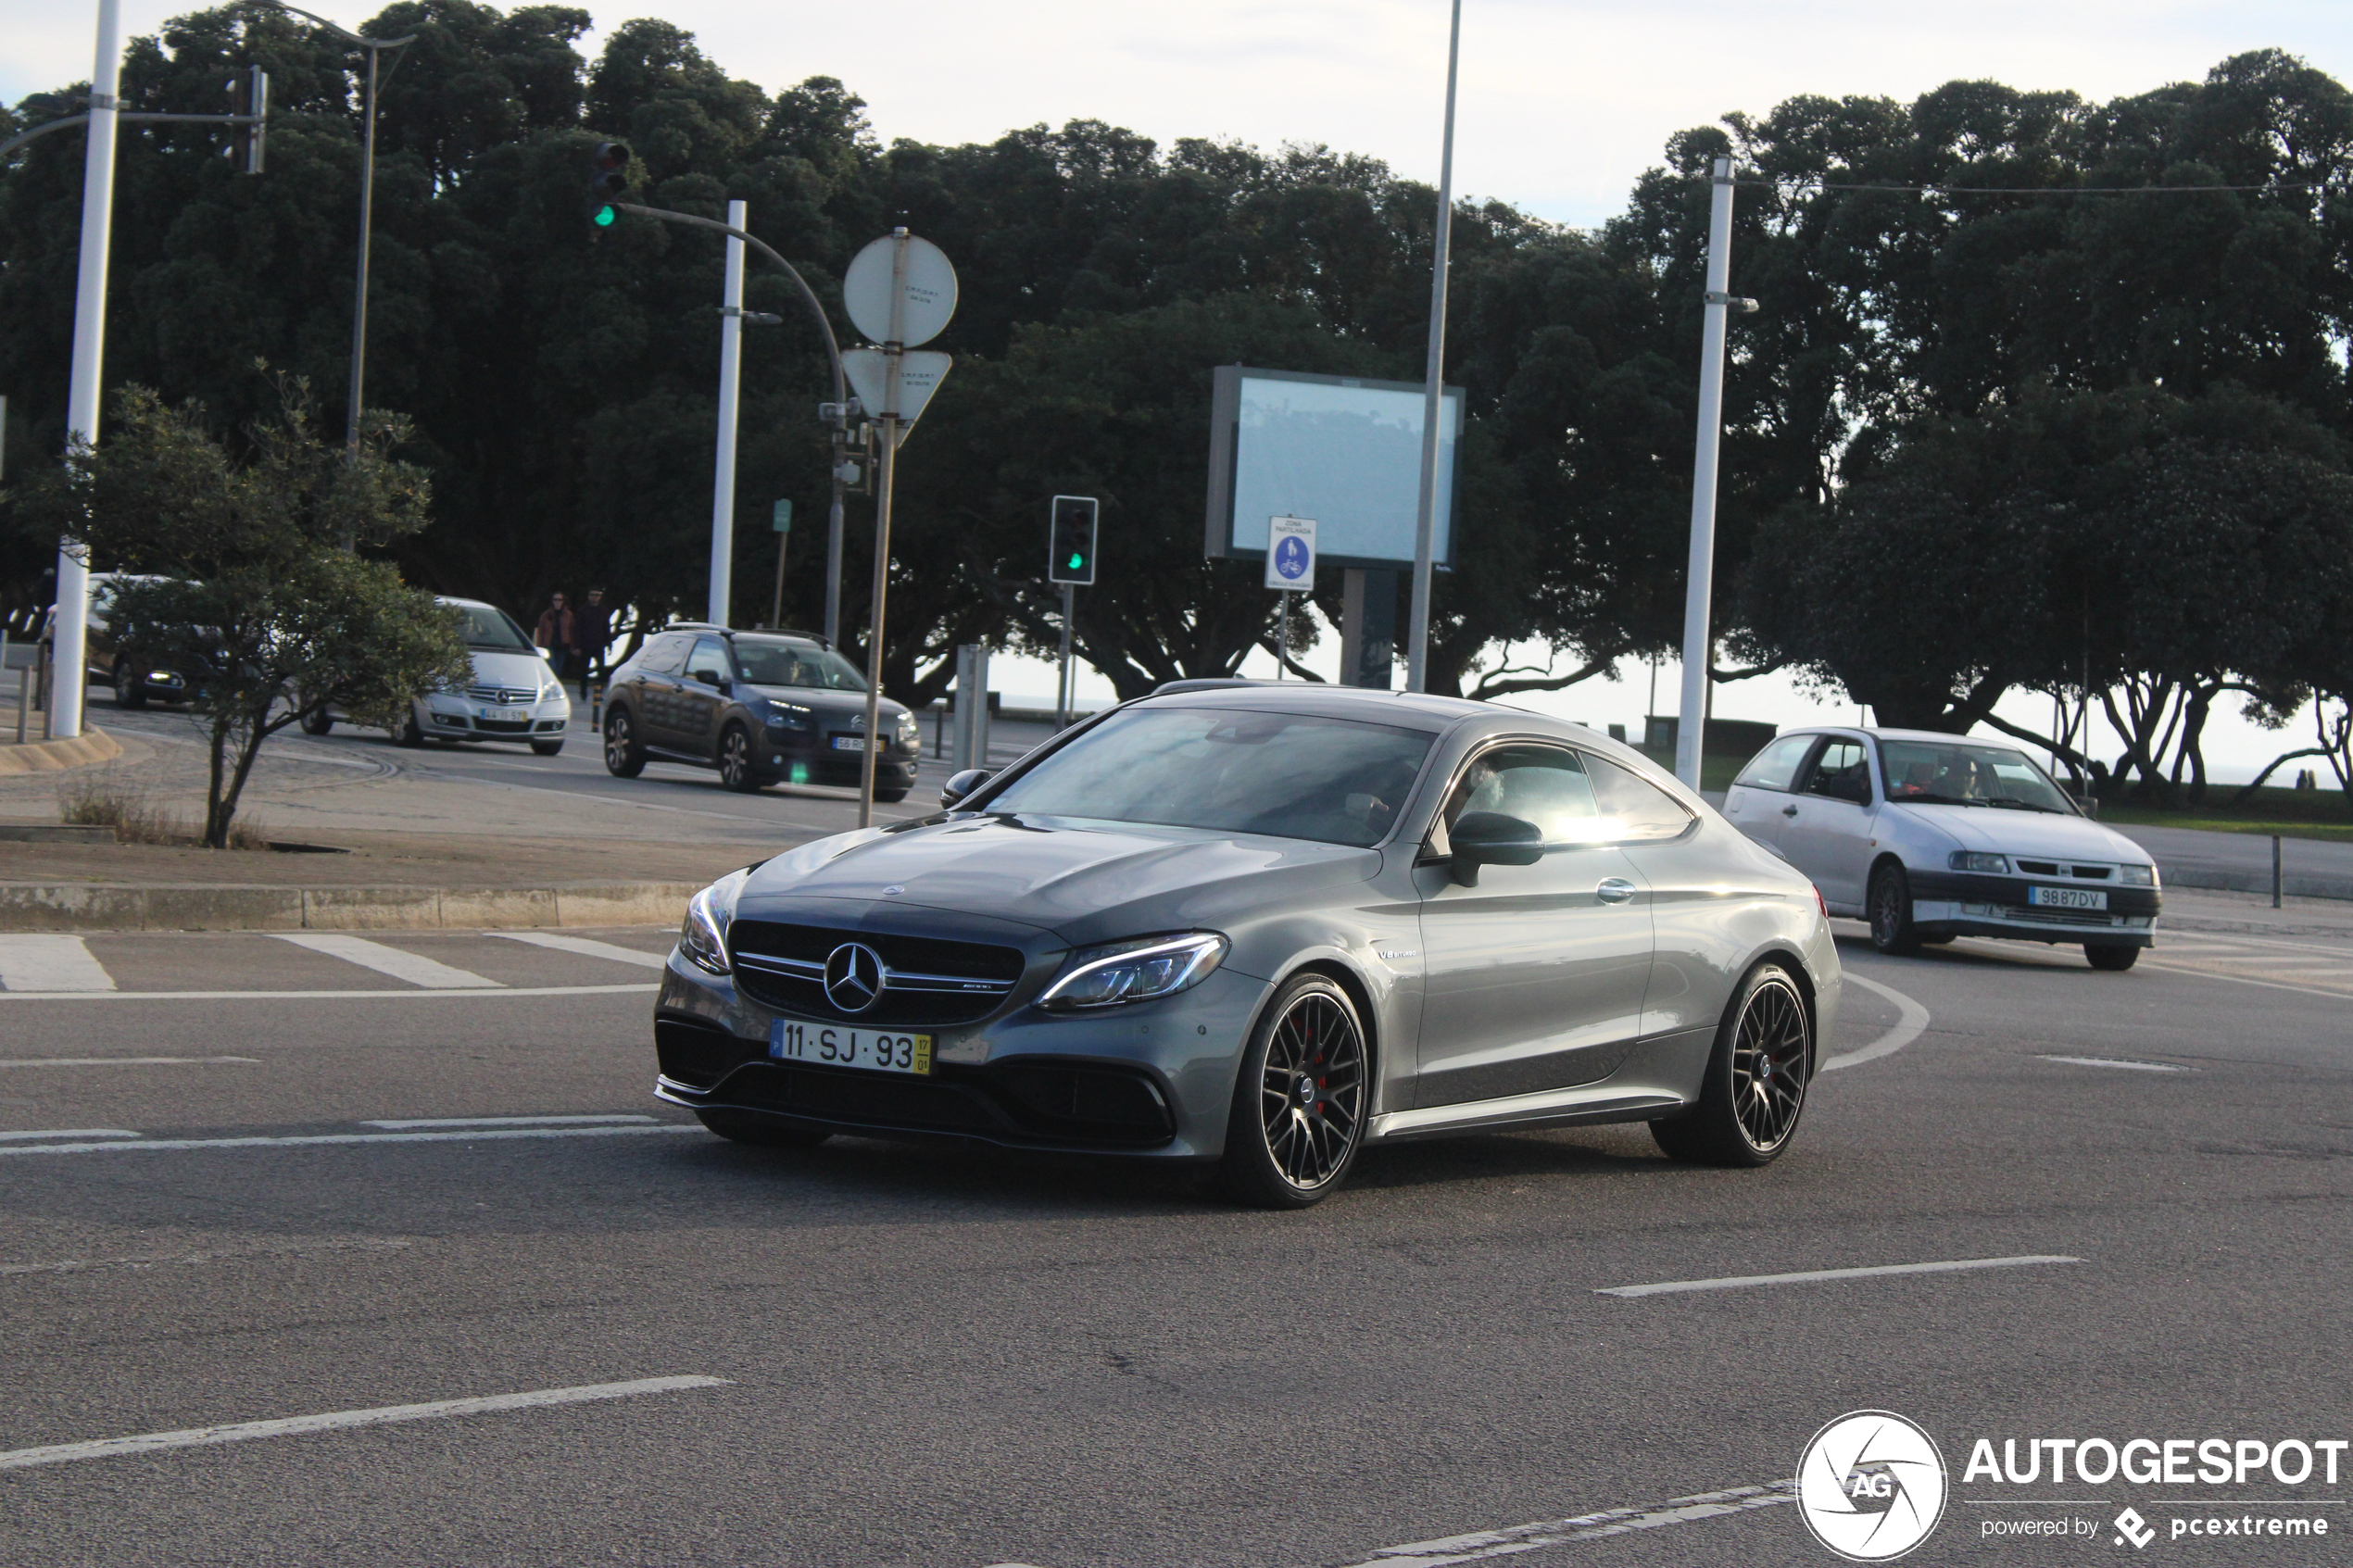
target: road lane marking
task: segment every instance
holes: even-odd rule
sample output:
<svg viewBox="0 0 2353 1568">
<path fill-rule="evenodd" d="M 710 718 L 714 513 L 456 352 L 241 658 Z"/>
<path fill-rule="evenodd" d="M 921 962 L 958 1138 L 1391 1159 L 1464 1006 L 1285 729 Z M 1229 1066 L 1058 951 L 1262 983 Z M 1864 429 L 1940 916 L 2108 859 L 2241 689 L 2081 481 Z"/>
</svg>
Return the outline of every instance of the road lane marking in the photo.
<svg viewBox="0 0 2353 1568">
<path fill-rule="evenodd" d="M 2229 982 L 2339 1000 L 2346 997 L 2344 989 L 2329 989 L 2309 985 L 2301 985 L 2180 964 L 2148 962 L 2144 967 L 2160 972 L 2196 977 L 2221 979 Z"/>
<path fill-rule="evenodd" d="M 134 1141 L 28 1145 L 0 1148 L 0 1160 L 14 1156 L 79 1154 L 126 1150 L 164 1151 L 224 1148 L 257 1148 L 375 1144 L 407 1144 L 689 1133 L 702 1133 L 699 1123 L 658 1123 L 651 1124 L 605 1125 L 580 1127 L 488 1128 L 471 1131 L 373 1132 L 365 1134 L 266 1135 L 201 1139 L 138 1139 Z"/>
<path fill-rule="evenodd" d="M 70 1129 L 49 1131 L 30 1130 L 0 1132 L 0 1141 L 17 1141 L 103 1138 L 139 1138 L 142 1135 L 134 1131 L 113 1129 Z"/>
<path fill-rule="evenodd" d="M 1823 1060 L 1820 1071 L 1829 1071 L 1854 1066 L 1886 1056 L 1908 1046 L 1925 1031 L 1931 1016 L 1926 1009 L 1914 999 L 1889 986 L 1849 971 L 1844 971 L 1844 978 L 1895 1003 L 1899 1010 L 1898 1022 L 1868 1046 Z"/>
<path fill-rule="evenodd" d="M 621 1399 L 639 1395 L 729 1386 L 729 1380 L 697 1374 L 558 1388 L 522 1393 L 348 1411 L 297 1417 L 224 1424 L 0 1452 L 0 1470 L 121 1456 L 371 1425 Z"/>
<path fill-rule="evenodd" d="M 259 1064 L 259 1059 L 233 1056 L 216 1056 L 196 1058 L 165 1057 L 12 1059 L 0 1059 L 0 1069 L 39 1067 L 84 1067 L 127 1065 L 206 1064 L 235 1063 L 242 1064 Z"/>
<path fill-rule="evenodd" d="M 2039 1055 L 2040 1060 L 2063 1064 L 2159 1073 L 2189 1073 L 2196 1070 L 2180 1065 L 2114 1059 L 2106 1059 L 2054 1055 Z"/>
<path fill-rule="evenodd" d="M 499 983 L 475 973 L 366 938 L 337 933 L 279 933 L 275 938 L 427 988 L 435 989 L 499 988 Z"/>
<path fill-rule="evenodd" d="M 11 934 L 0 935 L 0 986 L 11 993 L 104 993 L 115 990 L 115 981 L 89 951 L 82 937 L 73 935 Z"/>
<path fill-rule="evenodd" d="M 1628 1298 L 1663 1294 L 1802 1284 L 1876 1277 L 1936 1273 L 1998 1268 L 2081 1263 L 2084 1259 L 2057 1255 L 2021 1255 L 1997 1258 L 1838 1269 L 1750 1276 L 1733 1276 L 1603 1288 L 1593 1292 Z"/>
<path fill-rule="evenodd" d="M 668 955 L 648 953 L 591 939 L 537 932 L 493 932 L 486 935 L 548 949 L 656 969 L 666 968 Z"/>
<path fill-rule="evenodd" d="M 1558 1545 L 1682 1524 L 1795 1502 L 1796 1481 L 1793 1477 L 1759 1486 L 1743 1486 L 1678 1498 L 1639 1507 L 1606 1510 L 1578 1516 L 1380 1549 L 1349 1568 L 1429 1568 L 1516 1554 Z"/>
<path fill-rule="evenodd" d="M 657 1123 L 657 1117 L 636 1113 L 616 1113 L 612 1114 L 542 1115 L 500 1117 L 377 1120 L 360 1122 L 360 1125 L 390 1131 L 500 1126 Z"/>
<path fill-rule="evenodd" d="M 0 1276 L 19 1276 L 50 1273 L 72 1273 L 102 1269 L 138 1269 L 168 1264 L 201 1263 L 228 1259 L 300 1255 L 317 1252 L 406 1250 L 411 1244 L 408 1240 L 344 1239 L 317 1242 L 302 1242 L 207 1248 L 184 1254 L 149 1255 L 110 1259 L 69 1260 L 48 1263 L 0 1265 Z"/>
<path fill-rule="evenodd" d="M 27 993 L 0 992 L 0 1000 L 57 1001 L 247 1000 L 291 999 L 309 1000 L 464 997 L 501 998 L 614 995 L 656 992 L 660 984 L 648 982 L 609 985 L 535 987 L 478 987 L 433 989 L 215 990 Z"/>
</svg>

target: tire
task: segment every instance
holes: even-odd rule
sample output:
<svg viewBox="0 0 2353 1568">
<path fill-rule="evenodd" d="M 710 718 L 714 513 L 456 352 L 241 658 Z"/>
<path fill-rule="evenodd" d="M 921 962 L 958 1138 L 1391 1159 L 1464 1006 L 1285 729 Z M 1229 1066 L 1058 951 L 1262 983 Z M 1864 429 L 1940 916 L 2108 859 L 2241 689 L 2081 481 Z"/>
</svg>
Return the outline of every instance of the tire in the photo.
<svg viewBox="0 0 2353 1568">
<path fill-rule="evenodd" d="M 117 707 L 121 709 L 133 710 L 144 709 L 147 701 L 147 695 L 144 681 L 128 671 L 125 658 L 118 654 L 112 676 L 112 684 Z"/>
<path fill-rule="evenodd" d="M 305 716 L 300 721 L 300 727 L 305 734 L 315 736 L 324 736 L 332 731 L 334 722 L 330 713 L 322 709 Z"/>
<path fill-rule="evenodd" d="M 755 793 L 761 787 L 749 732 L 742 724 L 731 722 L 721 733 L 718 750 L 718 767 L 724 787 L 734 793 Z"/>
<path fill-rule="evenodd" d="M 646 763 L 646 753 L 635 734 L 634 721 L 627 709 L 609 708 L 605 716 L 603 759 L 610 774 L 622 778 L 634 778 L 640 774 Z"/>
<path fill-rule="evenodd" d="M 1321 1200 L 1344 1182 L 1361 1148 L 1371 1098 L 1370 1059 L 1361 1018 L 1343 988 L 1321 974 L 1307 972 L 1285 984 L 1265 1011 L 1242 1057 L 1218 1180 L 1229 1198 L 1250 1206 L 1280 1210 L 1302 1209 Z"/>
<path fill-rule="evenodd" d="M 1739 1168 L 1768 1165 L 1787 1148 L 1800 1123 L 1815 1066 L 1814 1022 L 1794 980 L 1781 964 L 1768 961 L 1755 966 L 1743 980 L 1721 1022 L 1695 1107 L 1680 1115 L 1650 1123 L 1654 1138 L 1669 1158 L 1689 1162 Z"/>
<path fill-rule="evenodd" d="M 559 755 L 562 751 L 564 742 L 560 739 L 552 741 L 533 740 L 529 743 L 532 752 L 535 755 L 543 757 L 551 757 Z"/>
<path fill-rule="evenodd" d="M 422 746 L 424 738 L 422 731 L 417 721 L 412 709 L 405 718 L 395 736 L 396 745 L 405 748 L 417 748 Z"/>
<path fill-rule="evenodd" d="M 2094 969 L 2108 972 L 2121 972 L 2131 970 L 2137 961 L 2142 948 L 2133 946 L 2102 945 L 2086 944 L 2084 949 L 2087 960 Z"/>
<path fill-rule="evenodd" d="M 883 804 L 894 804 L 905 801 L 911 790 L 902 787 L 895 790 L 877 789 L 875 796 L 875 802 Z"/>
<path fill-rule="evenodd" d="M 1900 864 L 1890 861 L 1874 870 L 1870 880 L 1867 907 L 1872 945 L 1880 953 L 1899 956 L 1915 954 L 1922 944 L 1912 919 L 1912 899 L 1906 872 Z"/>
<path fill-rule="evenodd" d="M 749 1147 L 779 1148 L 806 1148 L 817 1147 L 832 1136 L 829 1132 L 736 1115 L 722 1110 L 698 1110 L 694 1112 L 706 1129 L 725 1139 Z"/>
</svg>

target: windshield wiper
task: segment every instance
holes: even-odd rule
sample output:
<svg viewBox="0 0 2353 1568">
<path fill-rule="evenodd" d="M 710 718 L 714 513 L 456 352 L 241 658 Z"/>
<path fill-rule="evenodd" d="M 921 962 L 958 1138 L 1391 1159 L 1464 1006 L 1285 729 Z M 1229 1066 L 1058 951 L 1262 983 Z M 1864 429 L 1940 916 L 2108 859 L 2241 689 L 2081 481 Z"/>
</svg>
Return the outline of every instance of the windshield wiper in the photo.
<svg viewBox="0 0 2353 1568">
<path fill-rule="evenodd" d="M 2017 797 L 1992 797 L 1985 804 L 1998 808 L 2026 809 L 2051 814 L 2064 814 L 2055 808 Z"/>
<path fill-rule="evenodd" d="M 1983 807 L 1987 803 L 1982 800 L 1950 797 L 1933 793 L 1918 793 L 1890 797 L 1894 804 L 1947 804 L 1970 807 Z"/>
</svg>

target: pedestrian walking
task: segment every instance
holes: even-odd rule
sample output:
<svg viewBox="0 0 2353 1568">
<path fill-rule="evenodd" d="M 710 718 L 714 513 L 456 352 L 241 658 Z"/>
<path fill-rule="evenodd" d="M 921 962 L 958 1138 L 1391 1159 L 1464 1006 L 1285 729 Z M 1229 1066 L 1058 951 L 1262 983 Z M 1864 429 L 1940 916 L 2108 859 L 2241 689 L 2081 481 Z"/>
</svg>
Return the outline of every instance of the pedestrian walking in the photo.
<svg viewBox="0 0 2353 1568">
<path fill-rule="evenodd" d="M 565 595 L 560 591 L 552 594 L 549 605 L 538 620 L 534 641 L 547 651 L 553 671 L 560 683 L 569 671 L 569 661 L 576 642 L 575 616 L 568 607 Z"/>
<path fill-rule="evenodd" d="M 575 617 L 578 659 L 577 671 L 583 701 L 592 700 L 591 683 L 602 681 L 606 673 L 606 655 L 611 640 L 611 608 L 604 603 L 604 589 L 594 585 L 588 589 L 585 602 Z"/>
</svg>

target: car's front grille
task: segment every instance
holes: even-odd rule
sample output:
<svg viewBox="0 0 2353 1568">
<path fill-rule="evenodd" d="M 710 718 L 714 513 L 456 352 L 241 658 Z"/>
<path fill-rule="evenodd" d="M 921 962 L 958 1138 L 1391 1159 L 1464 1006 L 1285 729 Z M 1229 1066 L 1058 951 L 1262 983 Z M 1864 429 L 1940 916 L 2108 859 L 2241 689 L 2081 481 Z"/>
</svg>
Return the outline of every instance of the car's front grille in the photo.
<svg viewBox="0 0 2353 1568">
<path fill-rule="evenodd" d="M 487 684 L 467 686 L 465 696 L 471 700 L 505 705 L 529 704 L 536 700 L 537 691 L 533 689 L 513 688 Z"/>
<path fill-rule="evenodd" d="M 2107 927 L 2116 923 L 2114 918 L 2107 913 L 2039 907 L 2021 907 L 2007 908 L 2004 912 L 2010 919 L 2056 924 Z"/>
<path fill-rule="evenodd" d="M 534 726 L 529 719 L 510 720 L 484 718 L 473 721 L 473 727 L 485 734 L 521 734 L 531 733 Z"/>
<path fill-rule="evenodd" d="M 2091 880 L 2108 880 L 2113 875 L 2112 868 L 2105 866 L 2073 865 L 2047 860 L 2033 860 L 2020 859 L 2016 862 L 2019 871 L 2025 873 L 2045 876 L 2065 876 Z"/>
<path fill-rule="evenodd" d="M 897 1028 L 972 1022 L 986 1016 L 1002 1002 L 1020 979 L 1026 960 L 1019 949 L 999 946 L 746 920 L 735 922 L 728 936 L 738 987 L 764 1005 L 804 1016 Z M 828 998 L 824 983 L 825 964 L 832 952 L 851 942 L 872 948 L 884 965 L 884 985 L 878 1001 L 860 1013 L 846 1012 Z"/>
</svg>

